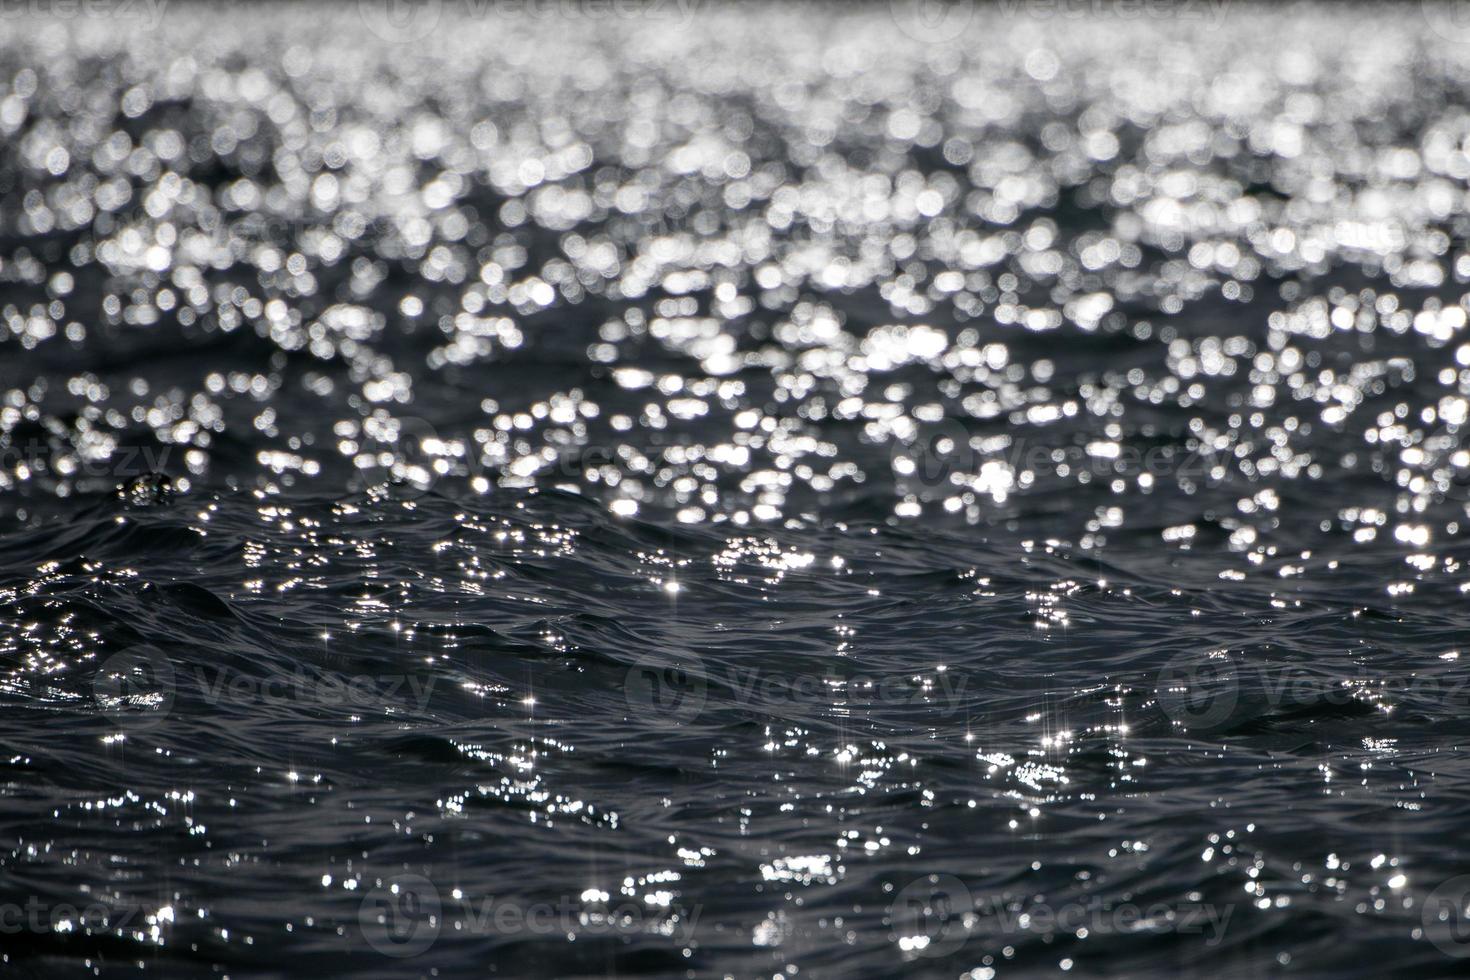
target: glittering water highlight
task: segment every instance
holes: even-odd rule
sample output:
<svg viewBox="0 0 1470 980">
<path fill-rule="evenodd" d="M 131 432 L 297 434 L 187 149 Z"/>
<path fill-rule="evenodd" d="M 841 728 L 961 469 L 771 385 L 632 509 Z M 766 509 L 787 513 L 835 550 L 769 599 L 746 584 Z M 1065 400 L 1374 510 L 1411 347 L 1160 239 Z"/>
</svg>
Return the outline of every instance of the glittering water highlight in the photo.
<svg viewBox="0 0 1470 980">
<path fill-rule="evenodd" d="M 1470 374 L 1470 114 L 1462 103 L 1470 50 L 1437 8 L 1232 7 L 1220 18 L 1041 17 L 1030 7 L 804 9 L 565 6 L 538 18 L 445 1 L 404 19 L 368 3 L 316 9 L 171 7 L 153 23 L 126 14 L 0 18 L 0 963 L 25 973 L 661 976 L 1447 975 L 1470 956 L 1462 827 L 1470 801 L 1464 624 Z"/>
</svg>

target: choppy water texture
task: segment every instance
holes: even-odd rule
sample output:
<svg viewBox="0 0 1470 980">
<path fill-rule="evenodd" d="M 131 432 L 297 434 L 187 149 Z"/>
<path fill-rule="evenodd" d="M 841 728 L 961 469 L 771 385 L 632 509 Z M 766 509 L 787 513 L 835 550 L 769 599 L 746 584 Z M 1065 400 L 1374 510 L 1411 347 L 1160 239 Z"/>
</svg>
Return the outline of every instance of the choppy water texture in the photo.
<svg viewBox="0 0 1470 980">
<path fill-rule="evenodd" d="M 1222 19 L 1037 19 L 1015 3 L 945 22 L 883 7 L 567 13 L 520 21 L 446 3 L 426 36 L 373 8 L 170 8 L 154 29 L 119 16 L 0 21 L 0 960 L 16 973 L 854 976 L 1446 975 L 1465 967 L 1470 684 L 1465 665 L 1470 273 L 1470 48 L 1419 8 L 1229 8 Z"/>
</svg>

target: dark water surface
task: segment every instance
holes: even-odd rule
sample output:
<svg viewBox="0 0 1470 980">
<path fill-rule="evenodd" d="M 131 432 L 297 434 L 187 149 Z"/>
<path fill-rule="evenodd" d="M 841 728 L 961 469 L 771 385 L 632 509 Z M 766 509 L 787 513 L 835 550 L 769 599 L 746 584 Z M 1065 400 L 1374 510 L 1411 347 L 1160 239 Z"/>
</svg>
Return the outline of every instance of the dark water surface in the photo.
<svg viewBox="0 0 1470 980">
<path fill-rule="evenodd" d="M 656 9 L 504 19 L 449 3 L 394 21 L 370 4 L 322 9 L 172 7 L 156 23 L 118 15 L 0 22 L 0 963 L 17 975 L 860 976 L 1442 976 L 1469 957 L 1470 677 L 1465 663 L 1470 279 L 1470 51 L 1430 8 L 1231 8 L 1223 18 L 1041 19 L 1014 5 L 913 21 L 907 8 Z"/>
</svg>

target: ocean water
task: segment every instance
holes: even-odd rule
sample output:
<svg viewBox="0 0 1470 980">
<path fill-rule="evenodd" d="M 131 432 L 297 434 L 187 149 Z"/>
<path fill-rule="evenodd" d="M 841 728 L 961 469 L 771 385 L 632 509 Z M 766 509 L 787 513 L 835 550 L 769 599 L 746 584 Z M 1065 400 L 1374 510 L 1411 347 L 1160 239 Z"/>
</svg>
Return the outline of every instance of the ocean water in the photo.
<svg viewBox="0 0 1470 980">
<path fill-rule="evenodd" d="M 514 14 L 489 4 L 210 7 L 139 2 L 0 17 L 0 965 L 14 975 L 644 977 L 1451 976 L 1470 959 L 1470 677 L 1464 660 L 1470 484 L 1469 34 L 1449 6 L 1148 6 L 882 6 L 563 5 Z"/>
</svg>

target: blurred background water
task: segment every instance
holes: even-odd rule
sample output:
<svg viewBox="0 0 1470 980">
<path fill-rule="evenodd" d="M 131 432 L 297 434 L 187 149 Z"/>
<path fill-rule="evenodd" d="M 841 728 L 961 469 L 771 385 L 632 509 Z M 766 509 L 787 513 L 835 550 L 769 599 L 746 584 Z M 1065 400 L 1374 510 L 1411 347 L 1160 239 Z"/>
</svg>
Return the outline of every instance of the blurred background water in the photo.
<svg viewBox="0 0 1470 980">
<path fill-rule="evenodd" d="M 1470 953 L 1463 829 L 1470 812 L 1465 666 L 1470 268 L 1470 29 L 1446 6 L 1050 5 L 738 6 L 680 3 L 250 5 L 102 1 L 87 7 L 8 7 L 0 19 L 0 961 L 16 974 L 579 976 L 1451 975 Z"/>
</svg>

